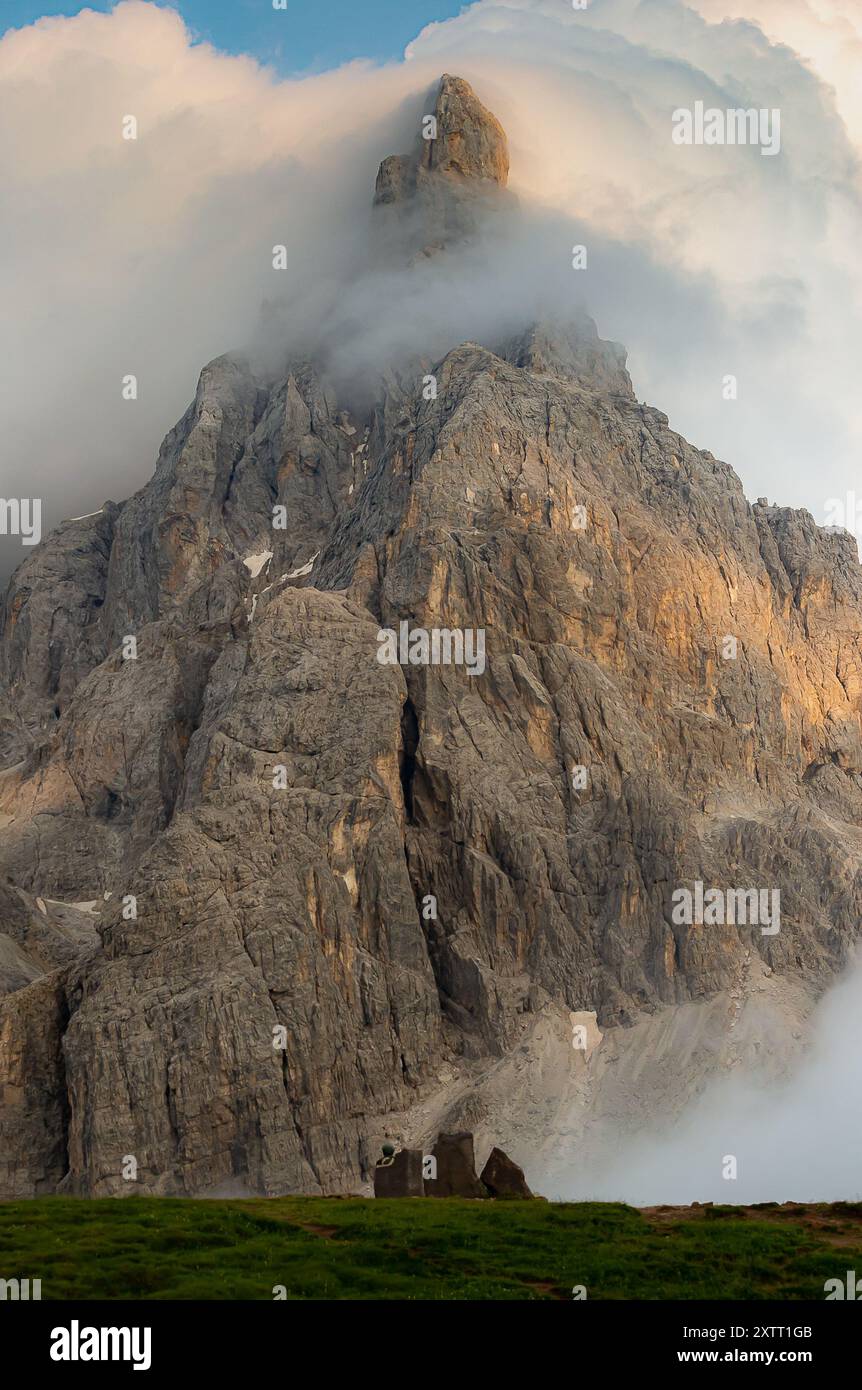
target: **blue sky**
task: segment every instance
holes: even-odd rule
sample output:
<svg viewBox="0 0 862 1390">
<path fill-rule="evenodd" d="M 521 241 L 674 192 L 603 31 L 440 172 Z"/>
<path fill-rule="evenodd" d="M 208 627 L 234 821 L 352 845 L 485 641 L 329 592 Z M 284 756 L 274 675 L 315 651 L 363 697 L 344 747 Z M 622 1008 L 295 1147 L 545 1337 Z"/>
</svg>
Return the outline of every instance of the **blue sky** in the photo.
<svg viewBox="0 0 862 1390">
<path fill-rule="evenodd" d="M 195 33 L 226 51 L 249 53 L 285 72 L 320 70 L 360 56 L 379 60 L 397 57 L 425 24 L 457 15 L 466 5 L 460 0 L 288 0 L 288 11 L 274 12 L 271 0 L 171 0 L 171 7 L 178 10 Z M 0 30 L 26 25 L 45 15 L 73 15 L 86 8 L 107 12 L 113 8 L 114 0 L 27 0 L 0 0 Z"/>
</svg>

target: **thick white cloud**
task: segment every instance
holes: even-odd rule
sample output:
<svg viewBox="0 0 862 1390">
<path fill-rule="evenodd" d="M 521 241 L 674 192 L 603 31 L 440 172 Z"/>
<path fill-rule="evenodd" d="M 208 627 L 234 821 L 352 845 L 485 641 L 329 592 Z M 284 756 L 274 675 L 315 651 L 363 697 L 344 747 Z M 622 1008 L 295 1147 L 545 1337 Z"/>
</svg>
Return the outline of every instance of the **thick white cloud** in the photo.
<svg viewBox="0 0 862 1390">
<path fill-rule="evenodd" d="M 857 0 L 693 0 L 693 7 L 713 23 L 725 20 L 756 23 L 771 40 L 788 45 L 825 81 L 833 87 L 839 111 L 857 145 L 862 141 L 862 84 L 859 79 L 862 68 L 862 10 Z"/>
<path fill-rule="evenodd" d="M 593 1167 L 574 1161 L 559 1166 L 541 1189 L 558 1198 L 626 1201 L 634 1205 L 671 1204 L 711 1201 L 721 1203 L 862 1200 L 862 1113 L 858 1104 L 860 1047 L 862 1043 L 862 969 L 857 965 L 819 1006 L 806 1029 L 810 1033 L 805 1054 L 780 1084 L 737 1071 L 710 1085 L 673 1126 L 665 1124 L 635 1139 L 621 1135 L 608 1143 L 603 1162 Z"/>
<path fill-rule="evenodd" d="M 254 339 L 264 302 L 277 300 L 285 342 L 339 345 L 342 365 L 355 354 L 373 366 L 396 350 L 440 351 L 458 336 L 488 336 L 500 319 L 530 313 L 535 304 L 586 301 L 604 334 L 628 344 L 636 388 L 694 440 L 735 464 L 749 492 L 806 506 L 823 519 L 826 499 L 854 487 L 862 428 L 856 364 L 860 305 L 859 99 L 851 77 L 860 34 L 840 0 L 653 0 L 595 0 L 582 12 L 559 0 L 482 0 L 457 19 L 426 28 L 397 65 L 354 64 L 332 73 L 284 82 L 254 63 L 194 43 L 176 14 L 144 0 L 125 0 L 109 17 L 88 12 L 10 32 L 0 43 L 0 177 L 5 195 L 0 290 L 4 304 L 1 496 L 42 495 L 48 520 L 92 510 L 107 496 L 119 499 L 148 478 L 161 436 L 184 409 L 205 360 Z M 379 158 L 411 144 L 423 94 L 444 69 L 467 77 L 510 131 L 513 185 L 525 208 L 522 221 L 461 260 L 411 279 L 364 274 L 371 190 Z M 700 99 L 716 106 L 781 107 L 782 151 L 775 159 L 746 148 L 680 148 L 671 142 L 671 111 Z M 590 270 L 579 274 L 569 266 L 573 240 L 589 244 Z M 123 402 L 120 381 L 129 372 L 139 379 L 139 401 Z M 288 245 L 289 271 L 272 270 L 272 246 Z M 722 400 L 722 377 L 739 378 L 739 400 Z M 139 120 L 139 140 L 121 139 L 126 114 Z M 734 22 L 742 9 L 764 25 Z"/>
</svg>

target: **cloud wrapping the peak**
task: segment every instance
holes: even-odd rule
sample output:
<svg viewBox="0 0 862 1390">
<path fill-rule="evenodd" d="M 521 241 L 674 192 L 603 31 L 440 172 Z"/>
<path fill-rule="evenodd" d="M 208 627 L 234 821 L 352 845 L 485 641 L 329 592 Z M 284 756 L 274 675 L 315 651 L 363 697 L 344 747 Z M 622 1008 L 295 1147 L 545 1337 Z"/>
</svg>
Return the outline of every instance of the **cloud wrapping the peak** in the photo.
<svg viewBox="0 0 862 1390">
<path fill-rule="evenodd" d="M 112 13 L 43 20 L 0 40 L 0 171 L 5 192 L 0 290 L 5 304 L 2 496 L 42 496 L 48 523 L 123 497 L 148 479 L 161 437 L 187 405 L 201 366 L 214 355 L 255 342 L 262 317 L 284 328 L 284 347 L 331 347 L 343 369 L 354 359 L 370 370 L 398 351 L 433 356 L 465 337 L 483 338 L 543 305 L 588 307 L 604 335 L 627 344 L 635 388 L 689 437 L 734 464 L 749 492 L 808 507 L 822 520 L 826 499 L 852 488 L 862 434 L 855 363 L 860 311 L 859 107 L 845 53 L 856 54 L 860 29 L 840 0 L 653 0 L 595 0 L 582 12 L 556 0 L 481 0 L 453 20 L 428 26 L 409 48 L 405 61 L 380 68 L 359 61 L 333 72 L 292 80 L 194 41 L 176 13 L 146 0 L 124 0 Z M 412 277 L 367 269 L 376 233 L 369 205 L 379 159 L 412 145 L 426 93 L 444 70 L 466 77 L 508 131 L 520 216 L 468 250 Z M 700 100 L 717 107 L 779 107 L 781 155 L 764 159 L 756 148 L 679 147 L 671 139 L 671 112 Z M 570 267 L 575 241 L 588 245 L 588 271 Z M 122 400 L 122 378 L 138 377 L 138 401 Z M 288 247 L 288 270 L 273 270 L 272 247 Z M 739 400 L 722 399 L 725 375 L 738 377 Z M 126 115 L 137 118 L 138 140 L 121 138 Z"/>
</svg>

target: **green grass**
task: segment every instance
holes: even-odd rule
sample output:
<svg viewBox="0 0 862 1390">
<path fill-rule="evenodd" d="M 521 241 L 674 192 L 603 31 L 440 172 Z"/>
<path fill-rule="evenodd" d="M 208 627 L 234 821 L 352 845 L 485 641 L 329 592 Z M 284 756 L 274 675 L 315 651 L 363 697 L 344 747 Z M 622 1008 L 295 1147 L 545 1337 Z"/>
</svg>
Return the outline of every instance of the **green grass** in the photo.
<svg viewBox="0 0 862 1390">
<path fill-rule="evenodd" d="M 41 1278 L 43 1299 L 272 1299 L 274 1285 L 285 1285 L 288 1299 L 508 1300 L 572 1298 L 572 1286 L 585 1285 L 589 1299 L 822 1299 L 824 1281 L 862 1267 L 862 1208 L 841 1203 L 834 1206 L 676 1209 L 650 1215 L 621 1204 L 317 1198 L 204 1201 L 131 1197 L 90 1201 L 58 1198 L 0 1204 L 0 1277 Z"/>
</svg>

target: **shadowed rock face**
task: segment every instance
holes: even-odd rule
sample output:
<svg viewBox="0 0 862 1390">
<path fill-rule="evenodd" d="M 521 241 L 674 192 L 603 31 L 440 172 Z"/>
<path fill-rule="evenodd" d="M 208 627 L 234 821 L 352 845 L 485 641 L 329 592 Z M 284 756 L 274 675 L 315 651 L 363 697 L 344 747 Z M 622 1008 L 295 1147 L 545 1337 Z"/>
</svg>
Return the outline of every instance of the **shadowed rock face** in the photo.
<svg viewBox="0 0 862 1390">
<path fill-rule="evenodd" d="M 504 1198 L 529 1199 L 533 1195 L 527 1184 L 523 1170 L 498 1148 L 494 1146 L 481 1173 L 480 1181 L 493 1197 Z"/>
<path fill-rule="evenodd" d="M 606 1038 L 656 1012 L 743 994 L 767 973 L 819 992 L 848 959 L 862 909 L 862 576 L 851 537 L 820 530 L 806 512 L 749 504 L 731 468 L 686 442 L 632 393 L 623 352 L 586 321 L 529 325 L 510 343 L 458 345 L 435 365 L 437 399 L 424 400 L 420 377 L 386 378 L 365 417 L 352 416 L 312 364 L 296 363 L 275 383 L 231 355 L 205 368 L 193 405 L 164 442 L 153 479 L 135 498 L 59 528 L 20 566 L 3 599 L 0 678 L 0 986 L 0 1195 L 122 1192 L 125 1155 L 138 1159 L 138 1190 L 161 1193 L 347 1191 L 369 1182 L 381 1135 L 430 1125 L 467 1076 L 476 1095 L 550 1012 L 595 1013 Z M 380 216 L 447 203 L 477 218 L 505 181 L 505 139 L 463 83 L 446 78 L 437 101 L 439 149 L 383 179 Z M 780 889 L 781 929 L 674 922 L 672 892 L 699 879 L 709 886 Z M 486 666 L 381 664 L 379 633 L 409 627 L 485 632 Z"/>
<path fill-rule="evenodd" d="M 378 1162 L 374 1169 L 374 1195 L 381 1198 L 410 1197 L 424 1197 L 423 1180 L 423 1156 L 421 1150 L 406 1150 L 402 1149 L 392 1157 Z"/>
<path fill-rule="evenodd" d="M 468 1132 L 440 1134 L 431 1153 L 436 1161 L 436 1178 L 424 1180 L 424 1196 L 431 1197 L 487 1198 L 488 1192 L 476 1175 L 475 1168 L 473 1135 Z"/>
</svg>

